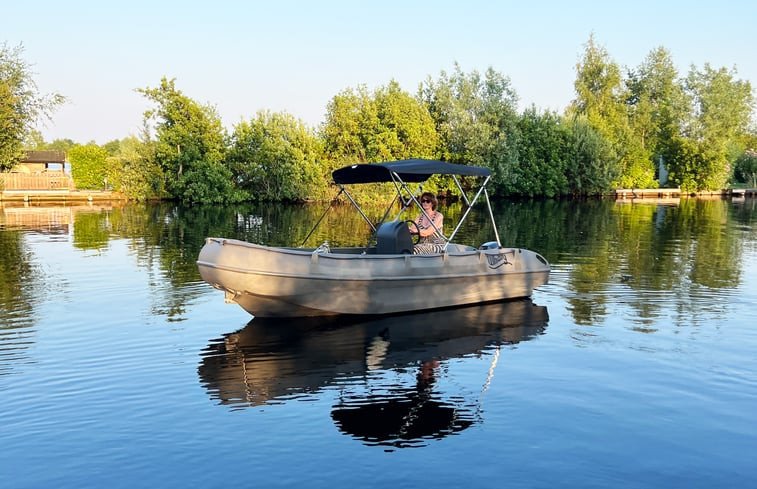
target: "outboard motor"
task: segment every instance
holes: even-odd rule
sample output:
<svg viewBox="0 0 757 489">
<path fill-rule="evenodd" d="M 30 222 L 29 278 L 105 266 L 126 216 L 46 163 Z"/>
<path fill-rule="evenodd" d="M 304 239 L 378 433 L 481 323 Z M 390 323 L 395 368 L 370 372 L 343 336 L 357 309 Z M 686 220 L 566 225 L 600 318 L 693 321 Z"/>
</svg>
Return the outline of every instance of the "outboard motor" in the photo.
<svg viewBox="0 0 757 489">
<path fill-rule="evenodd" d="M 495 241 L 491 241 L 489 242 L 483 243 L 479 248 L 479 250 L 485 250 L 490 249 L 488 250 L 495 249 L 499 249 L 499 244 Z"/>
<path fill-rule="evenodd" d="M 376 249 L 376 254 L 412 254 L 413 250 L 413 244 L 407 223 L 403 221 L 389 221 L 381 224 L 376 233 L 377 244 Z"/>
</svg>

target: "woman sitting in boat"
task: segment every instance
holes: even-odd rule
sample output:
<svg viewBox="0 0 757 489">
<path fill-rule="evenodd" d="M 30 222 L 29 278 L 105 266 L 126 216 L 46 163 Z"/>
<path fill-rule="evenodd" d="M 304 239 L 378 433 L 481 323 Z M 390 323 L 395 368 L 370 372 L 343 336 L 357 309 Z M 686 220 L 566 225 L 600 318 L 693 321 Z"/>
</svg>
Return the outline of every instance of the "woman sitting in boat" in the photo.
<svg viewBox="0 0 757 489">
<path fill-rule="evenodd" d="M 443 215 L 436 210 L 438 202 L 436 196 L 432 193 L 426 192 L 421 195 L 420 202 L 423 210 L 414 221 L 415 226 L 411 225 L 410 230 L 411 234 L 420 234 L 420 240 L 414 247 L 413 254 L 419 254 L 441 253 L 444 250 L 445 240 L 439 233 L 442 229 L 443 225 Z"/>
</svg>

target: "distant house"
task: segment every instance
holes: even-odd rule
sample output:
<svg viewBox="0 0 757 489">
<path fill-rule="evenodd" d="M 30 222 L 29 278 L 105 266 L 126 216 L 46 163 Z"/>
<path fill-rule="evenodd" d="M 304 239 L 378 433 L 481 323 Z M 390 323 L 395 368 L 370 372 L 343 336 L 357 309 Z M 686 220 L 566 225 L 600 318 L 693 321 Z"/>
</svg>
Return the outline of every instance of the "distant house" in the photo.
<svg viewBox="0 0 757 489">
<path fill-rule="evenodd" d="M 65 151 L 48 150 L 44 151 L 27 151 L 24 157 L 15 165 L 11 171 L 13 173 L 38 174 L 43 172 L 54 171 L 63 171 L 64 166 L 66 159 L 66 155 Z"/>
<path fill-rule="evenodd" d="M 68 190 L 75 188 L 70 174 L 65 171 L 66 152 L 62 151 L 27 151 L 22 159 L 8 172 L 0 172 L 0 190 L 6 191 L 27 190 Z"/>
</svg>

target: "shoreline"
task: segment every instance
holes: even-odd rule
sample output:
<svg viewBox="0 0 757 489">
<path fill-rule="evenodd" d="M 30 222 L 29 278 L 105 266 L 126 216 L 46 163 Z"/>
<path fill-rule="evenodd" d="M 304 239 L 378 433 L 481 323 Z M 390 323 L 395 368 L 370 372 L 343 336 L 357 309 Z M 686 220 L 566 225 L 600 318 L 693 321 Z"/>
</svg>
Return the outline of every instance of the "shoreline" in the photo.
<svg viewBox="0 0 757 489">
<path fill-rule="evenodd" d="M 125 202 L 129 200 L 124 194 L 118 192 L 95 190 L 5 190 L 0 192 L 0 202 L 49 203 L 81 203 L 121 201 Z"/>
<path fill-rule="evenodd" d="M 125 195 L 119 192 L 98 190 L 5 190 L 0 192 L 0 203 L 64 203 L 121 202 L 125 203 L 131 200 Z M 737 189 L 725 189 L 718 191 L 682 192 L 680 188 L 659 188 L 657 189 L 617 189 L 603 196 L 622 201 L 634 201 L 677 200 L 687 198 L 738 198 L 753 197 L 757 195 L 757 189 L 753 188 Z"/>
<path fill-rule="evenodd" d="M 757 189 L 753 188 L 731 189 L 725 189 L 713 191 L 687 192 L 683 192 L 680 188 L 660 188 L 656 189 L 617 189 L 611 193 L 619 200 L 626 199 L 654 199 L 687 198 L 736 197 L 738 198 L 757 195 Z"/>
</svg>

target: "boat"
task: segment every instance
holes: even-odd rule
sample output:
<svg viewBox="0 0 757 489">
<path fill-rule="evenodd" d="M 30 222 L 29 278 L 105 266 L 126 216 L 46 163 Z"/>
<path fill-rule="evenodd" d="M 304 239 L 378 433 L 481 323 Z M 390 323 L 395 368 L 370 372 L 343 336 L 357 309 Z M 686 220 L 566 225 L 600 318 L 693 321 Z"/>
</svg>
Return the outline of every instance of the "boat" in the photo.
<svg viewBox="0 0 757 489">
<path fill-rule="evenodd" d="M 224 292 L 227 302 L 237 304 L 255 317 L 290 317 L 391 314 L 451 307 L 529 297 L 535 288 L 547 283 L 550 271 L 549 262 L 535 251 L 501 245 L 486 186 L 491 178 L 490 169 L 433 160 L 412 159 L 370 164 L 350 164 L 331 173 L 339 192 L 338 197 L 344 194 L 373 232 L 367 246 L 349 247 L 331 247 L 325 242 L 317 247 L 275 247 L 222 237 L 207 237 L 196 263 L 203 281 Z M 413 254 L 414 241 L 404 214 L 413 206 L 422 209 L 418 199 L 424 184 L 432 175 L 448 175 L 454 182 L 467 209 L 449 236 L 436 229 L 445 242 L 440 252 L 428 254 Z M 371 221 L 349 191 L 352 185 L 385 183 L 393 185 L 396 195 L 378 224 Z M 476 246 L 455 243 L 454 239 L 473 207 L 480 200 L 485 201 L 494 231 L 494 240 Z M 477 185 L 466 193 L 461 181 L 475 180 Z"/>
</svg>

